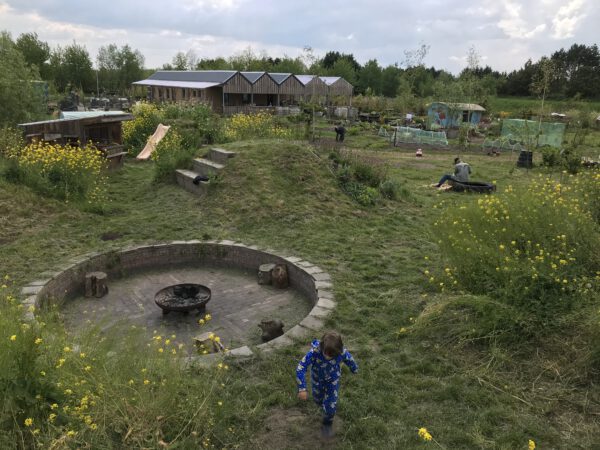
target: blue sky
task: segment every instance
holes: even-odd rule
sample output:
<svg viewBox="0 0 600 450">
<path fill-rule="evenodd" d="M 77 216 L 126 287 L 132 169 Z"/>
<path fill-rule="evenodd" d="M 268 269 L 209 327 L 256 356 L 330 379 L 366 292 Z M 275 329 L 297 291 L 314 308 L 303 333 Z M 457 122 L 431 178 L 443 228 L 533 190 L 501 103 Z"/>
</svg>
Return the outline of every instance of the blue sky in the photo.
<svg viewBox="0 0 600 450">
<path fill-rule="evenodd" d="M 600 0 L 503 0 L 455 1 L 422 0 L 415 2 L 392 0 L 371 1 L 347 0 L 312 1 L 262 0 L 122 0 L 118 2 L 104 2 L 80 0 L 0 0 L 0 30 L 9 30 L 15 39 L 20 33 L 34 31 L 52 46 L 69 44 L 75 41 L 86 46 L 94 62 L 99 47 L 112 43 L 119 45 L 129 44 L 145 56 L 147 67 L 154 68 L 170 61 L 177 52 L 192 50 L 198 58 L 229 57 L 251 47 L 255 53 L 265 52 L 271 56 L 299 56 L 306 45 L 312 47 L 316 56 L 323 56 L 329 49 L 354 54 L 360 64 L 375 58 L 383 66 L 396 63 L 401 65 L 405 59 L 404 52 L 417 49 L 421 43 L 429 44 L 430 50 L 424 63 L 456 73 L 466 66 L 466 55 L 469 47 L 474 46 L 481 62 L 501 71 L 519 68 L 529 57 L 534 60 L 575 43 L 588 44 L 599 43 Z"/>
</svg>

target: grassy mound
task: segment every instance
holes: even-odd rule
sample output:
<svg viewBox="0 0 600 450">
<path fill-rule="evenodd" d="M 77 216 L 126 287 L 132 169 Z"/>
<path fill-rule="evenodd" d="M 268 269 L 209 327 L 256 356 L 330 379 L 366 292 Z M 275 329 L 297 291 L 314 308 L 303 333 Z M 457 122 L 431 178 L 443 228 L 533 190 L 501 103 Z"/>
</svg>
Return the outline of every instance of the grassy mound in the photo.
<svg viewBox="0 0 600 450">
<path fill-rule="evenodd" d="M 34 195 L 29 189 L 0 180 L 0 206 L 7 212 L 0 223 L 0 275 L 9 275 L 8 289 L 18 287 L 78 255 L 138 243 L 192 239 L 230 239 L 301 256 L 331 273 L 338 307 L 327 325 L 340 331 L 361 368 L 356 377 L 344 370 L 338 413 L 342 427 L 334 444 L 339 448 L 426 448 L 431 445 L 418 437 L 418 428 L 425 427 L 444 448 L 527 448 L 528 439 L 534 439 L 540 448 L 592 448 L 600 431 L 597 421 L 600 395 L 589 367 L 581 370 L 599 337 L 570 325 L 538 342 L 503 343 L 496 333 L 509 331 L 526 319 L 485 294 L 471 295 L 434 289 L 423 275 L 425 269 L 443 273 L 445 266 L 436 240 L 427 233 L 430 225 L 440 219 L 440 209 L 432 208 L 442 197 L 458 209 L 475 197 L 440 193 L 427 186 L 451 168 L 451 156 L 428 152 L 423 160 L 415 160 L 413 151 L 363 152 L 390 165 L 389 176 L 410 192 L 399 201 L 385 200 L 364 208 L 343 192 L 329 166 L 328 155 L 304 144 L 280 140 L 260 140 L 228 144 L 225 148 L 238 152 L 204 198 L 197 198 L 175 185 L 153 183 L 153 163 L 130 163 L 109 178 L 107 194 L 110 201 L 102 216 Z M 62 332 L 60 322 L 49 317 L 43 330 L 24 330 L 4 301 L 1 316 L 7 318 L 1 349 L 3 368 L 10 369 L 21 360 L 29 378 L 45 370 L 49 383 L 24 385 L 26 396 L 17 393 L 9 378 L 2 378 L 2 434 L 10 447 L 90 445 L 95 448 L 160 447 L 173 443 L 172 448 L 268 448 L 270 427 L 284 427 L 276 432 L 280 448 L 302 448 L 314 441 L 302 437 L 318 429 L 319 414 L 314 404 L 297 404 L 293 371 L 309 342 L 302 342 L 246 365 L 231 365 L 230 370 L 208 369 L 191 374 L 165 362 L 152 366 L 152 378 L 147 377 L 150 362 L 168 349 L 124 331 L 103 342 Z M 499 190 L 510 184 L 528 186 L 533 172 L 514 171 L 509 154 L 492 159 L 476 154 L 466 155 L 478 179 L 498 180 Z M 93 392 L 95 405 L 88 404 L 84 417 L 63 413 L 50 423 L 53 403 L 80 409 L 86 388 Z M 20 360 L 8 356 L 20 342 L 28 348 Z M 270 417 L 290 413 L 290 417 L 273 424 Z M 69 403 L 76 392 L 79 404 Z M 119 238 L 103 241 L 107 233 Z M 377 136 L 362 137 L 376 143 Z M 598 320 L 590 315 L 581 322 Z M 169 410 L 169 401 L 179 404 Z"/>
</svg>

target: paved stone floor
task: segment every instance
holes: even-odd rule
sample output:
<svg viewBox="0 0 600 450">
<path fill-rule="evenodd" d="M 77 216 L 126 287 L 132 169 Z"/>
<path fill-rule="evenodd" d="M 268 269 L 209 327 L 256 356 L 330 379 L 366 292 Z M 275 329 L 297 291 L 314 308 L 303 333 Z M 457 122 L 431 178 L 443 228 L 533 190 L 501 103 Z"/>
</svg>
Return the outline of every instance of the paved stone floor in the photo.
<svg viewBox="0 0 600 450">
<path fill-rule="evenodd" d="M 296 291 L 290 288 L 283 290 L 257 284 L 256 274 L 233 269 L 197 268 L 178 268 L 148 271 L 122 279 L 108 281 L 109 293 L 101 299 L 80 297 L 66 302 L 62 307 L 61 313 L 68 328 L 75 330 L 95 324 L 104 332 L 118 332 L 119 327 L 144 327 L 149 337 L 155 332 L 169 336 L 173 334 L 177 336 L 174 343 L 184 343 L 187 348 L 192 348 L 192 338 L 206 331 L 211 331 L 220 336 L 224 344 L 230 348 L 261 343 L 258 325 L 263 318 L 279 318 L 285 323 L 284 331 L 291 329 L 307 315 L 312 307 L 311 302 Z M 201 327 L 197 321 L 204 316 L 193 312 L 186 315 L 177 311 L 164 315 L 154 301 L 154 294 L 166 286 L 181 283 L 197 283 L 210 287 L 212 296 L 206 307 L 206 312 L 211 314 L 212 320 Z"/>
</svg>

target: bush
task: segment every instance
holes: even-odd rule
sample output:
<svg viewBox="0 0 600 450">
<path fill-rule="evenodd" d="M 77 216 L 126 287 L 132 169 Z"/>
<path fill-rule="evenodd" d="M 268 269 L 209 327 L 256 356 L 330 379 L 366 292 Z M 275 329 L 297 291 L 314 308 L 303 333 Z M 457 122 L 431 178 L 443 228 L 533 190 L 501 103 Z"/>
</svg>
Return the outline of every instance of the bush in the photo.
<svg viewBox="0 0 600 450">
<path fill-rule="evenodd" d="M 189 166 L 193 157 L 193 151 L 188 150 L 183 144 L 183 140 L 178 131 L 172 128 L 159 143 L 156 148 L 151 157 L 155 164 L 154 173 L 154 181 L 175 181 L 175 169 L 185 168 Z"/>
<path fill-rule="evenodd" d="M 0 448 L 161 448 L 163 441 L 176 442 L 182 448 L 209 448 L 211 440 L 223 442 L 231 436 L 217 434 L 232 412 L 228 408 L 227 395 L 221 387 L 227 382 L 228 366 L 223 363 L 210 368 L 203 368 L 200 377 L 183 369 L 178 355 L 186 351 L 185 344 L 177 342 L 177 337 L 155 335 L 151 339 L 130 328 L 107 334 L 92 326 L 85 334 L 67 335 L 52 313 L 38 315 L 39 322 L 24 320 L 20 300 L 10 293 L 8 276 L 3 276 L 0 289 L 0 393 L 2 400 L 0 411 Z"/>
<path fill-rule="evenodd" d="M 598 291 L 600 278 L 600 234 L 590 212 L 585 206 L 586 191 L 578 177 L 571 177 L 568 184 L 563 185 L 550 179 L 540 179 L 523 192 L 516 192 L 509 188 L 505 193 L 471 201 L 459 208 L 453 207 L 446 209 L 434 228 L 441 250 L 448 264 L 442 276 L 442 286 L 455 286 L 475 294 L 486 294 L 516 307 L 529 314 L 531 327 L 535 328 L 541 325 L 556 325 L 565 313 L 580 308 L 593 291 Z"/>
<path fill-rule="evenodd" d="M 556 148 L 548 146 L 544 146 L 540 148 L 540 152 L 542 157 L 542 165 L 549 167 L 558 167 L 561 163 L 561 159 L 560 150 Z"/>
<path fill-rule="evenodd" d="M 85 200 L 89 203 L 103 203 L 106 189 L 107 179 L 103 172 L 106 167 L 106 160 L 101 151 L 91 144 L 81 148 L 68 145 L 64 146 L 42 142 L 35 142 L 21 149 L 14 149 L 8 154 L 11 161 L 6 175 L 10 179 L 27 185 L 41 193 L 63 200 Z"/>
<path fill-rule="evenodd" d="M 149 103 L 141 103 L 134 106 L 132 112 L 135 118 L 130 121 L 123 122 L 123 142 L 126 149 L 135 156 L 143 149 L 148 139 L 154 132 L 156 128 L 164 119 L 163 114 L 156 105 Z"/>
<path fill-rule="evenodd" d="M 232 116 L 227 122 L 224 133 L 225 138 L 232 141 L 256 138 L 291 138 L 292 134 L 290 130 L 277 123 L 272 115 L 264 113 L 250 115 L 246 114 L 237 114 Z"/>
<path fill-rule="evenodd" d="M 25 143 L 23 139 L 23 134 L 20 130 L 10 127 L 3 127 L 0 131 L 0 156 L 7 156 L 16 152 L 25 146 Z"/>
</svg>

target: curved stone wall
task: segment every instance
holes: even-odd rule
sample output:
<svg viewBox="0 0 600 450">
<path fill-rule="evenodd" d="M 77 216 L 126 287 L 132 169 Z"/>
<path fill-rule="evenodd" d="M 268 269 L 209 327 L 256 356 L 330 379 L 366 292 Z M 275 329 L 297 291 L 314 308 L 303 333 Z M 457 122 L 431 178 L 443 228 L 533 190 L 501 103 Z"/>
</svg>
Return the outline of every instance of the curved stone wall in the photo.
<svg viewBox="0 0 600 450">
<path fill-rule="evenodd" d="M 297 290 L 313 302 L 314 306 L 308 315 L 297 325 L 275 339 L 256 347 L 264 352 L 291 343 L 293 338 L 303 339 L 322 328 L 324 319 L 336 306 L 333 296 L 330 276 L 320 268 L 297 257 L 278 255 L 274 250 L 261 250 L 254 246 L 248 246 L 231 241 L 174 241 L 170 243 L 138 246 L 115 251 L 85 255 L 58 271 L 45 273 L 48 278 L 34 281 L 23 289 L 25 311 L 30 320 L 36 320 L 28 307 L 43 308 L 53 304 L 61 304 L 64 300 L 84 294 L 85 274 L 94 271 L 101 271 L 107 273 L 109 279 L 122 278 L 139 271 L 181 264 L 191 265 L 200 264 L 216 267 L 233 268 L 258 271 L 259 265 L 269 263 L 286 264 L 290 287 Z M 249 347 L 245 346 L 229 351 L 232 356 L 250 356 L 254 353 Z"/>
</svg>

